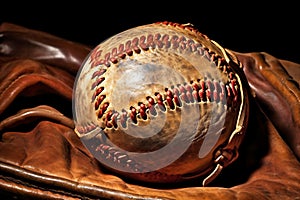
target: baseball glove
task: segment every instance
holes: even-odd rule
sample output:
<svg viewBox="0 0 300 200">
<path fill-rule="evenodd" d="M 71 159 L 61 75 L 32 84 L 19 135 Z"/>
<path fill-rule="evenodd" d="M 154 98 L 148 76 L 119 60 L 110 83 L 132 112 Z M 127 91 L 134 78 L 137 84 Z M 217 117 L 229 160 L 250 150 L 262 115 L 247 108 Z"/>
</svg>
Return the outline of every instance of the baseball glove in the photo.
<svg viewBox="0 0 300 200">
<path fill-rule="evenodd" d="M 218 177 L 205 187 L 197 179 L 175 185 L 164 186 L 157 184 L 142 183 L 118 175 L 103 167 L 85 147 L 78 136 L 74 131 L 75 127 L 72 112 L 72 97 L 75 78 L 81 64 L 92 50 L 89 46 L 60 38 L 47 33 L 8 23 L 3 23 L 0 27 L 0 138 L 0 193 L 2 197 L 18 199 L 169 199 L 239 199 L 296 199 L 300 197 L 300 135 L 300 100 L 300 91 L 299 87 L 300 73 L 300 64 L 277 58 L 265 52 L 247 53 L 239 53 L 227 49 L 228 53 L 237 58 L 244 65 L 243 69 L 250 87 L 250 110 L 247 130 L 239 149 L 239 156 L 235 161 L 222 170 Z"/>
</svg>

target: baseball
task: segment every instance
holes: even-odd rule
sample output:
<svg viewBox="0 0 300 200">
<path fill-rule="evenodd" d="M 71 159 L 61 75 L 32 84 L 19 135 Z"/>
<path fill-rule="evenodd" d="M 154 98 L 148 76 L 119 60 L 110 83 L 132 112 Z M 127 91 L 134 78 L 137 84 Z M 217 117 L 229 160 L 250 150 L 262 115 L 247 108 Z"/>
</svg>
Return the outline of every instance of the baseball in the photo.
<svg viewBox="0 0 300 200">
<path fill-rule="evenodd" d="M 241 64 L 231 52 L 201 33 L 192 24 L 182 24 L 170 22 L 158 22 L 132 28 L 119 33 L 107 39 L 94 48 L 87 57 L 77 74 L 73 92 L 73 113 L 75 124 L 75 132 L 80 138 L 83 144 L 100 163 L 104 167 L 122 177 L 144 182 L 155 183 L 170 183 L 186 181 L 192 179 L 199 179 L 203 186 L 207 185 L 217 177 L 223 168 L 229 165 L 238 158 L 238 149 L 244 137 L 247 126 L 249 109 L 248 90 Z"/>
</svg>

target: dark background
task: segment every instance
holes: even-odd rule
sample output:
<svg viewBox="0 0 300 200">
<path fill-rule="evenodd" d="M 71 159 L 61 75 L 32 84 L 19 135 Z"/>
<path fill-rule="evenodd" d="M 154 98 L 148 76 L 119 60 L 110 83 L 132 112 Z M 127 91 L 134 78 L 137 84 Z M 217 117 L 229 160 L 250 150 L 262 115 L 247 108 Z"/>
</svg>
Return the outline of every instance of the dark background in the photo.
<svg viewBox="0 0 300 200">
<path fill-rule="evenodd" d="M 300 43 L 299 17 L 300 9 L 296 5 L 296 1 L 265 2 L 261 1 L 257 2 L 253 1 L 239 1 L 235 3 L 230 3 L 227 1 L 170 1 L 139 1 L 135 2 L 131 1 L 87 1 L 65 1 L 54 2 L 37 1 L 31 4 L 27 2 L 8 3 L 1 5 L 0 18 L 0 22 L 8 22 L 34 29 L 44 31 L 66 39 L 86 44 L 92 47 L 109 37 L 117 33 L 136 26 L 159 21 L 172 21 L 182 23 L 192 23 L 198 30 L 217 42 L 224 47 L 240 52 L 266 52 L 278 58 L 289 60 L 295 62 L 300 63 L 300 59 L 298 47 Z"/>
</svg>

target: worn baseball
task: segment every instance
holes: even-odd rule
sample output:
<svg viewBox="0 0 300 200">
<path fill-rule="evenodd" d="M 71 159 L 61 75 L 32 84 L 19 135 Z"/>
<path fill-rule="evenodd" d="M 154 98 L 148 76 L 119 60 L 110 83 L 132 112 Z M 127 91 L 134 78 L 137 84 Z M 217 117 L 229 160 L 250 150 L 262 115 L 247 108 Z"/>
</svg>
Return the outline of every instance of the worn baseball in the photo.
<svg viewBox="0 0 300 200">
<path fill-rule="evenodd" d="M 248 94 L 248 86 L 245 80 L 241 64 L 231 52 L 198 31 L 193 25 L 168 22 L 158 22 L 128 29 L 107 39 L 94 48 L 87 57 L 78 72 L 74 86 L 73 111 L 75 126 L 75 131 L 85 146 L 103 167 L 122 177 L 144 182 L 159 183 L 171 183 L 197 179 L 205 186 L 215 179 L 222 169 L 232 163 L 238 156 L 238 149 L 244 137 L 247 126 L 249 109 Z"/>
</svg>

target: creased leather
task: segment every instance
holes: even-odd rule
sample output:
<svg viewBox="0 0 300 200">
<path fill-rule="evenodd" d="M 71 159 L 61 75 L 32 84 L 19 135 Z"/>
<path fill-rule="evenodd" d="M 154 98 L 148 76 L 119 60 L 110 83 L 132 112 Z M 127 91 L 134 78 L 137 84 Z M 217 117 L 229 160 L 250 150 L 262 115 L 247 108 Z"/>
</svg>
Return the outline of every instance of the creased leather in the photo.
<svg viewBox="0 0 300 200">
<path fill-rule="evenodd" d="M 62 38 L 43 32 L 37 30 L 33 30 L 13 24 L 9 23 L 2 23 L 0 29 L 1 34 L 0 37 L 1 44 L 0 47 L 0 51 L 1 59 L 17 59 L 33 59 L 41 62 L 45 64 L 53 65 L 57 67 L 60 67 L 71 73 L 77 73 L 78 68 L 83 60 L 87 55 L 91 49 L 86 45 L 66 40 Z"/>
<path fill-rule="evenodd" d="M 300 79 L 300 64 L 278 59 L 267 53 L 263 52 L 261 53 L 250 53 L 244 54 L 236 53 L 239 59 L 245 65 L 244 70 L 253 91 L 260 105 L 265 113 L 273 123 L 281 135 L 287 142 L 299 160 L 300 160 L 300 91 L 299 87 Z"/>
<path fill-rule="evenodd" d="M 195 181 L 171 188 L 155 185 L 147 185 L 131 181 L 105 170 L 92 156 L 85 148 L 73 130 L 74 126 L 72 119 L 72 89 L 75 75 L 85 57 L 89 54 L 90 47 L 66 40 L 38 31 L 32 30 L 12 24 L 5 23 L 0 26 L 1 37 L 0 48 L 0 177 L 0 193 L 2 197 L 21 199 L 174 199 L 222 199 L 227 200 L 262 199 L 293 199 L 300 198 L 299 132 L 299 93 L 300 65 L 289 61 L 281 60 L 263 52 L 249 53 L 234 52 L 243 64 L 245 73 L 252 90 L 249 126 L 242 144 L 239 157 L 232 165 L 228 166 L 210 186 L 202 187 L 200 182 Z M 59 50 L 57 54 L 53 53 L 53 49 Z"/>
</svg>

